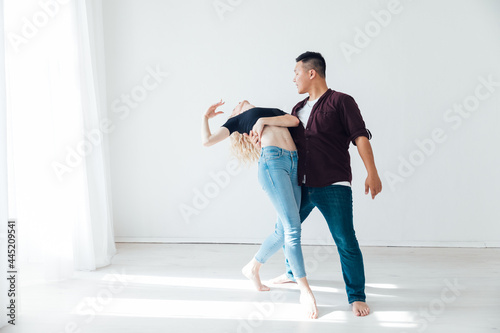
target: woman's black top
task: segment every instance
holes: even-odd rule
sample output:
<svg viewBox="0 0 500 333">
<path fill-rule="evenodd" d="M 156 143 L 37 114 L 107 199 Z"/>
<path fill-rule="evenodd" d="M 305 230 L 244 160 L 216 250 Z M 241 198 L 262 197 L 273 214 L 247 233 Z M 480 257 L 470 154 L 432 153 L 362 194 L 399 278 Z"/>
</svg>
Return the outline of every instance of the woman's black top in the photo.
<svg viewBox="0 0 500 333">
<path fill-rule="evenodd" d="M 244 112 L 236 116 L 229 118 L 226 123 L 221 126 L 228 128 L 231 134 L 236 131 L 241 134 L 245 133 L 249 134 L 253 127 L 259 118 L 268 117 L 272 117 L 286 115 L 284 111 L 274 108 L 267 108 L 255 107 Z"/>
</svg>

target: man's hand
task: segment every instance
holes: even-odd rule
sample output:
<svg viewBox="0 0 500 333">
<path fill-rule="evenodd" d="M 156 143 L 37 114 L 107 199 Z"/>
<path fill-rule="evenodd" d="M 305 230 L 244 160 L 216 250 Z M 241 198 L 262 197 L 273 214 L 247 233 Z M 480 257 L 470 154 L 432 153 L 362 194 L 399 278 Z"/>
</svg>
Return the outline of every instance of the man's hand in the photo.
<svg viewBox="0 0 500 333">
<path fill-rule="evenodd" d="M 376 195 L 382 191 L 382 184 L 378 174 L 371 175 L 369 174 L 365 182 L 365 194 L 369 194 L 369 190 L 371 193 L 372 199 L 374 199 Z"/>
<path fill-rule="evenodd" d="M 359 136 L 355 141 L 359 153 L 365 165 L 368 175 L 368 176 L 365 182 L 365 194 L 371 193 L 372 199 L 374 199 L 377 194 L 381 192 L 382 188 L 382 184 L 377 171 L 374 160 L 373 152 L 368 138 L 364 136 Z"/>
<path fill-rule="evenodd" d="M 204 115 L 207 119 L 210 119 L 220 114 L 224 114 L 223 113 L 222 111 L 215 112 L 217 108 L 225 103 L 221 99 L 219 102 L 214 104 L 210 106 Z"/>
<path fill-rule="evenodd" d="M 264 118 L 259 118 L 255 124 L 254 125 L 252 129 L 252 131 L 258 135 L 259 139 L 260 140 L 262 133 L 266 124 Z"/>
<path fill-rule="evenodd" d="M 261 149 L 261 145 L 259 135 L 252 130 L 251 132 L 250 130 L 250 135 L 249 135 L 245 133 L 243 135 L 247 138 L 249 138 L 253 145 L 259 150 Z"/>
</svg>

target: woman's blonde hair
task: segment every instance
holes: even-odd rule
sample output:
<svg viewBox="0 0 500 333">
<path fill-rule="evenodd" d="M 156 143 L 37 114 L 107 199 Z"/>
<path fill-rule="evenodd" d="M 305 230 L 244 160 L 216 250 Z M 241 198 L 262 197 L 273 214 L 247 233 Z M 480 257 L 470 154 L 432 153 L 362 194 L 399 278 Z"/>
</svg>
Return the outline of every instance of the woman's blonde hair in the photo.
<svg viewBox="0 0 500 333">
<path fill-rule="evenodd" d="M 238 132 L 233 132 L 230 137 L 231 143 L 231 153 L 240 163 L 245 164 L 250 164 L 258 160 L 260 156 L 260 149 L 257 149 L 252 143 L 248 137 L 246 137 Z"/>
</svg>

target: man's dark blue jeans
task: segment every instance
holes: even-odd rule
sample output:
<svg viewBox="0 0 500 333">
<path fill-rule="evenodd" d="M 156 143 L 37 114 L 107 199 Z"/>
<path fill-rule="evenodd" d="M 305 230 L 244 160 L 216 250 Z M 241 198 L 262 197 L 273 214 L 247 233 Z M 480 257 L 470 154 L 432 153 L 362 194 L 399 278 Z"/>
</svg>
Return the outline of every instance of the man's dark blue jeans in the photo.
<svg viewBox="0 0 500 333">
<path fill-rule="evenodd" d="M 365 280 L 363 259 L 355 233 L 353 223 L 352 189 L 348 186 L 338 185 L 332 185 L 324 187 L 310 187 L 302 186 L 302 195 L 300 213 L 301 223 L 305 220 L 313 209 L 317 207 L 324 217 L 338 249 L 348 300 L 350 304 L 356 301 L 366 301 L 365 290 Z M 294 281 L 293 275 L 287 260 L 286 262 L 287 272 L 287 276 Z"/>
</svg>

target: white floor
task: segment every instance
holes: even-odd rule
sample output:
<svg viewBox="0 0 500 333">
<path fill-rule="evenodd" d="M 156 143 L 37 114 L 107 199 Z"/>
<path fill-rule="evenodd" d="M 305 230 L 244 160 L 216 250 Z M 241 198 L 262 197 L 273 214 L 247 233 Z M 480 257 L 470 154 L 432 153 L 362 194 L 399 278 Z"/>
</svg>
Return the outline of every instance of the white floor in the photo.
<svg viewBox="0 0 500 333">
<path fill-rule="evenodd" d="M 372 314 L 363 318 L 355 317 L 348 307 L 336 248 L 328 246 L 304 246 L 308 276 L 319 305 L 320 316 L 318 320 L 304 320 L 298 301 L 299 292 L 294 285 L 272 287 L 272 292 L 256 292 L 240 273 L 240 269 L 258 249 L 257 245 L 157 244 L 140 244 L 120 243 L 112 265 L 93 272 L 78 272 L 76 278 L 58 283 L 21 285 L 17 325 L 5 327 L 0 332 L 58 333 L 187 332 L 245 333 L 250 332 L 399 332 L 464 332 L 471 333 L 500 331 L 500 249 L 363 247 L 367 282 L 366 291 Z M 281 274 L 284 270 L 283 255 L 280 251 L 263 267 L 262 276 L 264 280 Z"/>
</svg>

